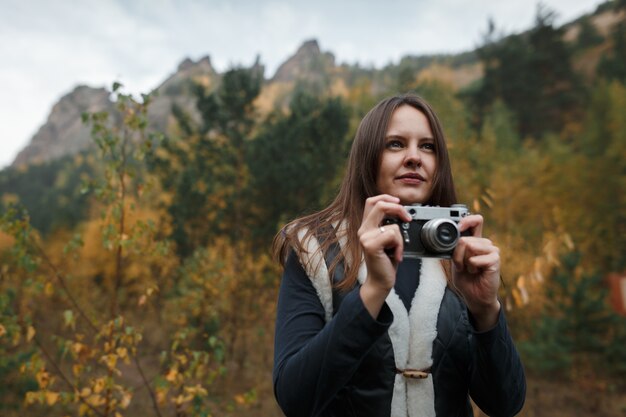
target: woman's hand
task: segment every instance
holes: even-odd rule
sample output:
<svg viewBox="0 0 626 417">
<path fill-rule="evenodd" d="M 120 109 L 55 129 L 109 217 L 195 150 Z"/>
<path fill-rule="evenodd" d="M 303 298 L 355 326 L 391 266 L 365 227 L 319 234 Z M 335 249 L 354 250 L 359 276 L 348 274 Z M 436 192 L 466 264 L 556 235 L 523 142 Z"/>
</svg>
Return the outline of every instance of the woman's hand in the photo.
<svg viewBox="0 0 626 417">
<path fill-rule="evenodd" d="M 373 318 L 377 317 L 386 297 L 395 284 L 397 265 L 402 260 L 403 244 L 399 228 L 396 224 L 383 225 L 383 220 L 387 217 L 399 218 L 403 221 L 410 221 L 411 217 L 400 203 L 399 198 L 384 194 L 366 199 L 363 218 L 358 234 L 368 272 L 367 280 L 360 289 L 361 298 Z"/>
<path fill-rule="evenodd" d="M 499 249 L 488 239 L 482 237 L 483 218 L 479 215 L 470 215 L 459 221 L 459 228 L 461 232 L 471 230 L 471 236 L 461 237 L 452 255 L 452 275 L 453 283 L 463 296 L 472 315 L 479 331 L 488 330 L 496 324 L 500 308 L 500 304 L 497 298 L 497 294 L 500 282 L 500 260 Z"/>
</svg>

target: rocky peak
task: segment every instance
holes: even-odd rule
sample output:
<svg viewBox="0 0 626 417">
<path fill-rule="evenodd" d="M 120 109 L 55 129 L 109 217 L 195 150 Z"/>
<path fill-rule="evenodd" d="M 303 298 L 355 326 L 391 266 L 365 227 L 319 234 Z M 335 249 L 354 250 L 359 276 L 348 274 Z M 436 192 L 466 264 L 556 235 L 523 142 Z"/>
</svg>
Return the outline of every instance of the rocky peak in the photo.
<svg viewBox="0 0 626 417">
<path fill-rule="evenodd" d="M 110 93 L 105 88 L 94 88 L 86 86 L 78 86 L 71 92 L 60 99 L 53 107 L 47 120 L 33 137 L 30 142 L 17 156 L 11 166 L 50 161 L 65 155 L 77 153 L 90 145 L 91 128 L 82 123 L 82 113 L 87 112 L 109 111 L 113 109 L 113 105 L 109 97 Z"/>
<path fill-rule="evenodd" d="M 189 58 L 185 58 L 177 67 L 177 71 L 163 82 L 157 89 L 160 93 L 166 93 L 172 89 L 177 90 L 180 83 L 190 79 L 196 80 L 199 78 L 214 78 L 217 74 L 213 67 L 209 56 L 206 56 L 195 62 Z"/>
<path fill-rule="evenodd" d="M 335 66 L 335 56 L 328 52 L 322 53 L 316 39 L 305 41 L 293 56 L 292 56 L 280 66 L 273 77 L 272 81 L 286 82 L 290 81 L 301 80 L 315 81 L 322 77 L 327 71 Z"/>
</svg>

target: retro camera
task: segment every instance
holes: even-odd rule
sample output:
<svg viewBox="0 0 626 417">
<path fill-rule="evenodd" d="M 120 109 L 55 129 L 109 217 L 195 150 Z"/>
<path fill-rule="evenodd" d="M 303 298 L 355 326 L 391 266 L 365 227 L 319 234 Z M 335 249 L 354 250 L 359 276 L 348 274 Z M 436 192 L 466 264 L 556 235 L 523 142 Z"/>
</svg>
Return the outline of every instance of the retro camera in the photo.
<svg viewBox="0 0 626 417">
<path fill-rule="evenodd" d="M 411 222 L 404 222 L 395 218 L 386 218 L 383 224 L 399 224 L 404 243 L 403 254 L 404 258 L 450 258 L 456 246 L 461 235 L 470 235 L 469 231 L 461 234 L 457 223 L 470 213 L 465 204 L 455 204 L 449 207 L 429 206 L 416 205 L 403 206 L 412 218 Z"/>
</svg>

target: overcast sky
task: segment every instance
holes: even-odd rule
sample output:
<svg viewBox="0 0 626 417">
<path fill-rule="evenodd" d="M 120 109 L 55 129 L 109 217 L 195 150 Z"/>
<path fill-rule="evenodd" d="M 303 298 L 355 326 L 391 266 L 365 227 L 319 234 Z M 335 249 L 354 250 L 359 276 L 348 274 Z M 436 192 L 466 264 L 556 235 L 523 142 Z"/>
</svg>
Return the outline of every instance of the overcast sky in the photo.
<svg viewBox="0 0 626 417">
<path fill-rule="evenodd" d="M 293 0 L 46 0 L 0 0 L 0 74 L 2 97 L 0 101 L 0 169 L 10 163 L 46 120 L 53 104 L 79 84 L 109 88 L 114 81 L 121 81 L 130 93 L 148 92 L 176 70 L 179 63 L 186 57 L 196 60 L 209 54 L 213 65 L 220 72 L 233 65 L 251 65 L 258 54 L 266 68 L 265 77 L 271 77 L 279 65 L 292 55 L 305 40 L 316 38 L 322 50 L 334 53 L 337 63 L 359 63 L 364 66 L 381 67 L 389 63 L 397 63 L 402 56 L 471 50 L 478 45 L 491 16 L 502 31 L 512 33 L 527 29 L 533 25 L 537 3 L 529 0 L 387 0 Z M 564 23 L 583 14 L 593 12 L 601 0 L 546 0 L 542 3 L 558 13 L 558 23 Z"/>
</svg>

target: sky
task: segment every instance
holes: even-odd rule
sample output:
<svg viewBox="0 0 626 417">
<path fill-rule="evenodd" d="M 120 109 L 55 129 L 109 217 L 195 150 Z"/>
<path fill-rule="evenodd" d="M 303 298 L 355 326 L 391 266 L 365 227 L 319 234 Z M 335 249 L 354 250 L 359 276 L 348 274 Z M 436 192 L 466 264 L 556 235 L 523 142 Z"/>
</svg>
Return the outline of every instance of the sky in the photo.
<svg viewBox="0 0 626 417">
<path fill-rule="evenodd" d="M 2 83 L 0 105 L 0 169 L 8 166 L 45 122 L 53 105 L 78 85 L 110 88 L 114 81 L 122 82 L 127 93 L 137 94 L 150 91 L 175 72 L 178 64 L 188 57 L 196 61 L 208 54 L 215 69 L 221 72 L 235 65 L 252 65 L 257 55 L 265 66 L 265 78 L 271 78 L 280 64 L 290 57 L 305 40 L 317 39 L 322 51 L 333 53 L 338 64 L 346 63 L 379 68 L 391 63 L 398 63 L 402 56 L 470 51 L 478 46 L 491 17 L 502 34 L 517 33 L 532 27 L 538 3 L 527 0 L 306 0 L 54 0 L 0 0 L 0 79 Z M 593 12 L 601 0 L 543 0 L 542 4 L 557 13 L 557 24 L 565 23 L 583 14 Z"/>
</svg>

